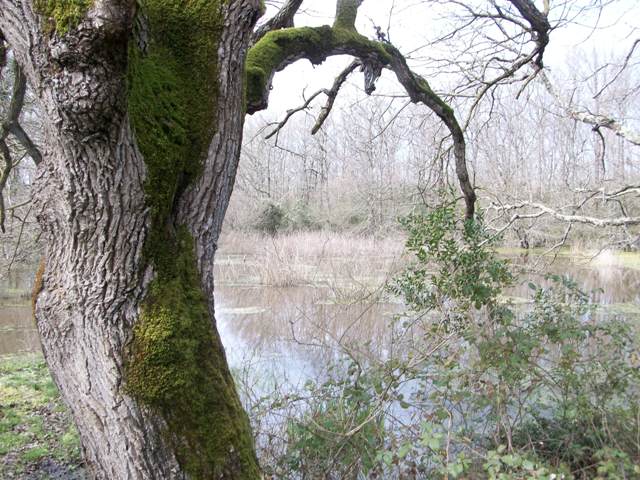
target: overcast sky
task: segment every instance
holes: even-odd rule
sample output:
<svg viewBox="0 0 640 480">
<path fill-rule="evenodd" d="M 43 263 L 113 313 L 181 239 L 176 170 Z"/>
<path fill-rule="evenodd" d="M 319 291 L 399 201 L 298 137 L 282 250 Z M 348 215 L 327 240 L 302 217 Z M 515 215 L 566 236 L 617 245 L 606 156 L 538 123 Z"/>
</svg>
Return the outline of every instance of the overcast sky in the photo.
<svg viewBox="0 0 640 480">
<path fill-rule="evenodd" d="M 551 36 L 551 42 L 545 54 L 545 64 L 553 70 L 562 70 L 566 60 L 576 56 L 577 52 L 598 52 L 602 55 L 623 54 L 627 52 L 636 38 L 640 37 L 640 0 L 618 0 L 603 9 L 599 17 L 595 12 L 587 15 L 583 14 L 570 24 L 554 31 Z M 420 0 L 366 0 L 360 10 L 357 25 L 361 33 L 372 38 L 374 34 L 373 24 L 389 29 L 391 41 L 404 53 L 411 52 L 427 44 L 450 26 L 446 17 L 450 12 L 440 4 L 439 8 Z M 287 109 L 299 105 L 303 90 L 310 94 L 320 88 L 329 87 L 336 75 L 350 60 L 346 58 L 334 58 L 315 68 L 306 61 L 300 61 L 278 74 L 274 82 L 274 89 L 270 98 L 270 109 L 261 116 L 268 118 L 276 117 Z M 296 26 L 308 25 L 313 26 L 329 24 L 334 20 L 335 0 L 305 0 L 302 7 L 303 13 L 296 18 Z M 570 4 L 574 9 L 589 4 L 591 0 L 558 1 L 551 0 L 551 5 Z M 551 14 L 552 18 L 563 13 L 558 6 Z M 361 76 L 352 76 L 352 82 L 361 84 Z M 415 55 L 426 53 L 424 49 L 416 51 Z M 640 56 L 640 50 L 635 54 Z"/>
</svg>

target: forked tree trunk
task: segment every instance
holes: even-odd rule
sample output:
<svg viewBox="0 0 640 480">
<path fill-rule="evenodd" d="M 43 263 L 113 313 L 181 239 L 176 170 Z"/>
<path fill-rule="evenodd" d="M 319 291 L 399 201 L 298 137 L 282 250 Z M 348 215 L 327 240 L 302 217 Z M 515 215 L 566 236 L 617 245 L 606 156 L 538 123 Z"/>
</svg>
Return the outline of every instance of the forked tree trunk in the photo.
<svg viewBox="0 0 640 480">
<path fill-rule="evenodd" d="M 28 0 L 0 0 L 0 28 L 33 86 L 44 113 L 45 132 L 44 155 L 34 198 L 46 240 L 46 251 L 34 294 L 37 322 L 47 363 L 76 422 L 89 472 L 96 479 L 258 478 L 259 474 L 247 418 L 241 407 L 215 326 L 213 299 L 213 255 L 235 176 L 244 119 L 243 66 L 248 41 L 259 11 L 259 1 L 142 0 L 143 12 L 133 24 L 137 9 L 135 0 L 88 0 L 79 2 Z"/>
</svg>

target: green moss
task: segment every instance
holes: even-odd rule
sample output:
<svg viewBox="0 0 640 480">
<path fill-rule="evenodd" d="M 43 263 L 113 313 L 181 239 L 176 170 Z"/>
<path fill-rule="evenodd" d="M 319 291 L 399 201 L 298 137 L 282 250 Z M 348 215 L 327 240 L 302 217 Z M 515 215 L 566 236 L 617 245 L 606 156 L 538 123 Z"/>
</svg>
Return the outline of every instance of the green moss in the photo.
<svg viewBox="0 0 640 480">
<path fill-rule="evenodd" d="M 143 0 L 140 5 L 148 19 L 152 36 L 147 55 L 143 55 L 132 47 L 130 54 L 130 87 L 129 110 L 138 143 L 148 167 L 146 190 L 153 212 L 154 224 L 162 224 L 171 212 L 176 195 L 197 175 L 213 134 L 218 91 L 217 82 L 217 49 L 222 27 L 220 4 L 209 0 Z"/>
<path fill-rule="evenodd" d="M 354 1 L 350 2 L 344 2 L 337 13 L 334 23 L 334 28 L 341 28 L 353 30 L 355 31 L 355 22 L 357 18 L 358 8 L 357 2 Z"/>
<path fill-rule="evenodd" d="M 191 479 L 232 478 L 258 478 L 259 474 L 249 423 L 238 398 L 221 343 L 209 314 L 207 299 L 201 289 L 194 251 L 194 243 L 186 227 L 174 225 L 173 215 L 177 197 L 198 176 L 214 132 L 218 92 L 217 54 L 222 27 L 221 1 L 203 0 L 142 0 L 141 7 L 148 20 L 151 36 L 147 52 L 141 53 L 133 45 L 130 49 L 129 82 L 129 113 L 138 144 L 148 168 L 145 190 L 153 224 L 145 245 L 146 259 L 154 266 L 155 274 L 133 334 L 126 367 L 126 384 L 130 394 L 162 415 L 167 425 L 167 439 L 173 443 L 178 461 Z"/>
<path fill-rule="evenodd" d="M 56 32 L 61 35 L 63 35 L 73 28 L 77 26 L 93 3 L 93 0 L 35 0 L 34 5 L 35 11 L 48 19 L 47 30 Z"/>
<path fill-rule="evenodd" d="M 259 103 L 263 93 L 272 74 L 292 53 L 305 52 L 304 58 L 308 58 L 314 63 L 321 63 L 327 56 L 327 50 L 331 44 L 331 29 L 327 27 L 313 28 L 309 27 L 281 29 L 269 32 L 255 45 L 248 52 L 246 63 L 247 89 L 247 99 L 249 104 Z"/>
<path fill-rule="evenodd" d="M 127 373 L 127 387 L 139 400 L 161 412 L 166 421 L 180 462 L 190 478 L 199 479 L 228 478 L 260 478 L 248 420 L 239 401 L 221 342 L 211 323 L 205 298 L 200 288 L 192 240 L 185 227 L 180 227 L 176 246 L 176 269 L 173 276 L 160 275 L 151 285 L 150 292 L 134 332 L 134 341 Z"/>
</svg>

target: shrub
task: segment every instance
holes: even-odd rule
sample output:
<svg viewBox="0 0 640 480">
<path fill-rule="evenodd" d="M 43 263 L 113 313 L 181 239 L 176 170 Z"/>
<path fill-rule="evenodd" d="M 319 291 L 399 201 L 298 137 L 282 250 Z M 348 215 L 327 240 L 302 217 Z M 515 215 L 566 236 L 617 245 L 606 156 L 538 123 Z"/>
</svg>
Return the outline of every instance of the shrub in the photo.
<svg viewBox="0 0 640 480">
<path fill-rule="evenodd" d="M 366 353 L 366 345 L 346 345 L 338 339 L 331 374 L 295 394 L 290 390 L 273 404 L 283 405 L 292 397 L 301 407 L 286 417 L 283 454 L 277 463 L 279 475 L 286 478 L 425 478 L 522 479 L 640 479 L 640 407 L 637 399 L 640 388 L 636 332 L 624 318 L 603 316 L 574 279 L 549 274 L 541 285 L 530 283 L 530 302 L 516 306 L 506 300 L 506 289 L 516 282 L 510 265 L 492 250 L 496 238 L 484 226 L 482 215 L 471 221 L 460 220 L 452 202 L 432 211 L 411 215 L 402 221 L 408 235 L 406 249 L 415 260 L 388 288 L 403 299 L 409 311 L 396 317 L 390 327 L 389 345 L 381 359 Z"/>
<path fill-rule="evenodd" d="M 287 218 L 285 210 L 281 207 L 270 202 L 264 209 L 259 216 L 255 226 L 256 229 L 264 233 L 274 236 L 280 231 L 286 227 L 286 218 Z"/>
</svg>

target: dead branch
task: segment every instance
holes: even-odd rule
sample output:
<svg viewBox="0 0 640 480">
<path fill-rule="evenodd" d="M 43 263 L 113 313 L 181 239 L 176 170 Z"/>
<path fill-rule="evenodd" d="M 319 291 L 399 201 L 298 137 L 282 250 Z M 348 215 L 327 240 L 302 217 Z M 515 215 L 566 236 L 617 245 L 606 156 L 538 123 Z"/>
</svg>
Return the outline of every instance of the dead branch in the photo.
<svg viewBox="0 0 640 480">
<path fill-rule="evenodd" d="M 532 215 L 536 217 L 547 215 L 564 222 L 587 224 L 599 227 L 615 227 L 640 225 L 640 217 L 599 218 L 572 214 L 564 214 L 543 204 L 526 201 L 514 204 L 498 205 L 493 204 L 490 208 L 500 211 L 511 211 L 525 208 L 529 208 L 537 210 L 536 212 L 527 214 L 518 214 L 518 218 L 532 218 Z"/>
<path fill-rule="evenodd" d="M 578 109 L 569 103 L 565 103 L 554 87 L 549 77 L 543 72 L 541 76 L 544 85 L 547 91 L 554 97 L 558 104 L 566 113 L 571 118 L 577 121 L 593 126 L 595 131 L 601 128 L 606 128 L 633 145 L 640 146 L 640 132 L 631 129 L 612 117 L 600 114 L 595 114 L 585 110 Z"/>
<path fill-rule="evenodd" d="M 269 139 L 281 131 L 284 126 L 286 125 L 290 118 L 294 116 L 296 113 L 307 110 L 315 99 L 322 94 L 328 95 L 329 91 L 325 89 L 321 89 L 312 94 L 309 98 L 307 98 L 303 104 L 295 108 L 287 110 L 285 117 L 275 126 L 276 127 L 263 138 Z"/>
<path fill-rule="evenodd" d="M 622 66 L 610 81 L 605 84 L 593 97 L 593 99 L 597 99 L 605 90 L 615 82 L 624 71 L 627 67 L 632 56 L 636 48 L 640 43 L 640 39 L 636 39 L 633 44 L 629 52 L 626 56 Z"/>
<path fill-rule="evenodd" d="M 337 76 L 332 87 L 327 93 L 327 101 L 325 105 L 321 110 L 316 122 L 312 130 L 312 134 L 316 134 L 324 124 L 332 109 L 340 89 L 347 79 L 350 74 L 361 64 L 359 60 L 355 60 Z"/>
<path fill-rule="evenodd" d="M 20 124 L 20 116 L 23 110 L 26 92 L 26 78 L 17 62 L 13 61 L 12 66 L 14 75 L 12 92 L 6 116 L 0 123 L 0 153 L 4 164 L 0 172 L 0 231 L 5 234 L 5 221 L 6 215 L 4 197 L 4 191 L 10 174 L 16 164 L 13 159 L 12 153 L 7 143 L 8 136 L 12 134 L 25 149 L 37 165 L 42 159 L 40 152 Z M 0 38 L 0 75 L 3 71 L 6 64 L 7 53 L 3 38 Z"/>
</svg>

